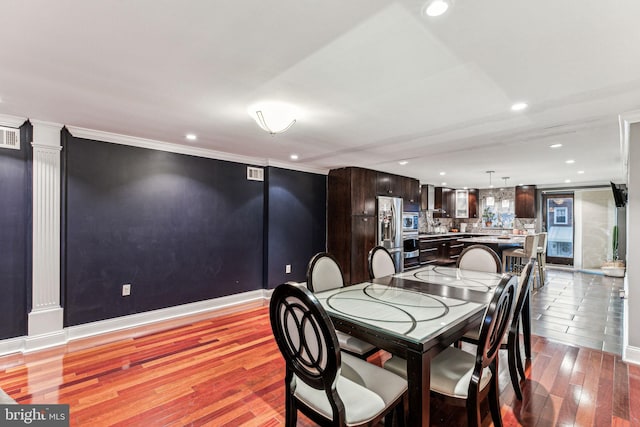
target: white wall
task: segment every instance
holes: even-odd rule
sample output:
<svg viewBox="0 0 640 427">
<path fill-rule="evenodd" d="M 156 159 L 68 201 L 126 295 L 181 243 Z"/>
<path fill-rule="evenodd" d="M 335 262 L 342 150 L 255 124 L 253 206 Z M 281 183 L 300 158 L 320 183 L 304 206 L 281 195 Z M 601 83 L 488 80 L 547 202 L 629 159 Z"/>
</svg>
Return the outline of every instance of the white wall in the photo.
<svg viewBox="0 0 640 427">
<path fill-rule="evenodd" d="M 574 203 L 576 223 L 575 259 L 574 263 L 576 268 L 595 269 L 600 268 L 603 262 L 612 258 L 612 249 L 611 245 L 612 231 L 615 221 L 615 204 L 610 187 L 602 189 L 578 190 L 574 191 Z"/>
<path fill-rule="evenodd" d="M 628 348 L 625 357 L 636 363 L 640 363 L 640 324 L 640 263 L 634 262 L 640 255 L 640 117 L 630 127 L 629 137 L 628 190 L 627 217 L 627 301 L 628 308 L 626 312 L 626 331 L 628 338 Z"/>
</svg>

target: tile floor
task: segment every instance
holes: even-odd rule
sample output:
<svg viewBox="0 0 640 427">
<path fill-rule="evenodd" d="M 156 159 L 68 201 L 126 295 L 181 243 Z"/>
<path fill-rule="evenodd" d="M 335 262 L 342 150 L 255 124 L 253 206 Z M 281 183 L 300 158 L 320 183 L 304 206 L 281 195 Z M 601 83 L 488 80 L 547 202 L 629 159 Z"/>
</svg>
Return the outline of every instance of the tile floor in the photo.
<svg viewBox="0 0 640 427">
<path fill-rule="evenodd" d="M 565 343 L 579 345 L 620 355 L 622 350 L 622 334 L 623 302 L 618 293 L 623 289 L 623 279 L 608 277 L 600 274 L 554 269 L 548 266 L 546 286 L 533 290 L 531 304 L 532 333 Z"/>
</svg>

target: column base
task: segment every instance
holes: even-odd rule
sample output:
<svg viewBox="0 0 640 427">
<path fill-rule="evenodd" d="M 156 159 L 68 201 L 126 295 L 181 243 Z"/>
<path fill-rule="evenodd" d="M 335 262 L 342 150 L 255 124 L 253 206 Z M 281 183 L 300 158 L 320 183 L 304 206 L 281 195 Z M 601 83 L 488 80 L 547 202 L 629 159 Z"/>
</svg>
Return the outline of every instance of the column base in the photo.
<svg viewBox="0 0 640 427">
<path fill-rule="evenodd" d="M 30 312 L 28 316 L 28 335 L 25 340 L 25 351 L 28 352 L 44 348 L 66 344 L 66 334 L 63 328 L 63 310 L 60 306 L 55 308 Z"/>
</svg>

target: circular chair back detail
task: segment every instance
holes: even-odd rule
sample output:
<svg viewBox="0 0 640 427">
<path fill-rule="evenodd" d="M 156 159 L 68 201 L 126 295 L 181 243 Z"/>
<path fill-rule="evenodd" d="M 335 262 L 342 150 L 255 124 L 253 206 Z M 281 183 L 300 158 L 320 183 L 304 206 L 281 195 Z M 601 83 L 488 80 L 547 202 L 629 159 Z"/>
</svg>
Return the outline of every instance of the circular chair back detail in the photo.
<svg viewBox="0 0 640 427">
<path fill-rule="evenodd" d="M 300 286 L 284 284 L 277 287 L 272 294 L 270 305 L 270 317 L 272 330 L 278 346 L 292 372 L 300 379 L 310 386 L 316 389 L 328 389 L 336 378 L 340 364 L 340 353 L 338 341 L 327 313 L 319 307 L 319 303 L 313 294 L 306 288 Z"/>
<path fill-rule="evenodd" d="M 511 316 L 515 307 L 517 277 L 511 277 L 505 276 L 501 281 L 495 291 L 494 296 L 487 309 L 482 324 L 479 338 L 477 360 L 483 360 L 476 364 L 476 371 L 480 371 L 491 364 L 501 346 L 503 338 L 510 323 Z"/>
</svg>

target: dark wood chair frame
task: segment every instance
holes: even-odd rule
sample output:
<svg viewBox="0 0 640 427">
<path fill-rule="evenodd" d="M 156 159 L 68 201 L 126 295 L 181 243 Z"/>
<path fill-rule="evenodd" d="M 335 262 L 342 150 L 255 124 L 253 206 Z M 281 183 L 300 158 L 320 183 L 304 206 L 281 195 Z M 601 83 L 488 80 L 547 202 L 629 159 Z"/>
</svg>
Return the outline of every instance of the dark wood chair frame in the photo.
<svg viewBox="0 0 640 427">
<path fill-rule="evenodd" d="M 368 256 L 368 267 L 369 275 L 370 279 L 374 279 L 375 277 L 373 270 L 373 258 L 376 252 L 381 250 L 385 252 L 389 257 L 394 265 L 395 267 L 395 263 L 393 262 L 393 258 L 387 249 L 382 246 L 376 246 L 370 250 Z"/>
<path fill-rule="evenodd" d="M 335 257 L 329 253 L 325 252 L 320 252 L 313 256 L 309 262 L 306 274 L 307 286 L 310 291 L 315 293 L 314 286 L 312 277 L 312 273 L 316 263 L 322 258 L 327 257 L 333 260 L 337 266 L 339 270 L 342 281 L 342 287 L 344 287 L 344 277 L 342 269 L 340 265 L 337 261 Z M 352 355 L 365 360 L 372 355 L 379 351 L 379 348 L 376 347 L 362 354 L 351 351 L 344 349 L 341 350 Z"/>
<path fill-rule="evenodd" d="M 468 426 L 481 426 L 480 402 L 487 397 L 493 422 L 496 427 L 502 426 L 499 397 L 498 370 L 498 352 L 509 322 L 510 317 L 514 308 L 516 296 L 516 286 L 510 276 L 504 276 L 500 283 L 496 288 L 492 299 L 486 311 L 482 323 L 476 354 L 476 360 L 474 370 L 469 384 L 467 398 L 466 400 L 434 393 L 449 403 L 459 406 L 466 406 Z M 490 383 L 481 390 L 480 384 L 483 371 L 488 366 L 492 375 Z"/>
<path fill-rule="evenodd" d="M 502 263 L 499 257 L 495 251 L 489 247 L 485 245 L 479 244 L 475 244 L 464 248 L 456 261 L 456 267 L 459 268 L 460 261 L 462 260 L 464 255 L 468 252 L 474 250 L 483 250 L 487 252 L 492 255 L 492 257 L 496 263 L 497 269 L 498 267 L 497 273 L 502 273 Z"/>
<path fill-rule="evenodd" d="M 312 420 L 322 426 L 345 426 L 345 407 L 337 391 L 336 386 L 341 364 L 341 357 L 339 345 L 332 322 L 312 292 L 302 286 L 283 284 L 274 289 L 270 303 L 270 321 L 276 342 L 285 360 L 286 367 L 285 386 L 286 426 L 295 427 L 297 420 L 297 411 L 299 410 Z M 328 419 L 295 397 L 295 385 L 294 373 L 299 380 L 316 389 L 325 391 L 332 409 L 333 419 Z M 407 400 L 405 392 L 380 415 L 362 426 L 373 426 L 385 418 L 385 425 L 392 425 L 394 410 L 400 424 L 404 424 L 404 404 Z M 289 311 L 298 310 L 304 313 L 300 321 L 296 321 L 297 339 L 292 339 L 289 329 L 283 324 L 281 310 Z M 305 330 L 309 325 L 313 331 L 317 343 L 323 343 L 315 355 L 305 339 Z"/>
<path fill-rule="evenodd" d="M 511 382 L 518 400 L 522 400 L 522 391 L 520 385 L 520 380 L 525 378 L 525 372 L 520 349 L 520 336 L 519 332 L 522 312 L 525 302 L 530 291 L 533 278 L 533 273 L 536 263 L 535 258 L 531 258 L 529 263 L 526 264 L 523 271 L 524 279 L 522 286 L 515 304 L 514 311 L 508 334 L 507 344 L 501 342 L 500 349 L 507 350 L 508 354 L 508 364 Z M 461 341 L 477 344 L 475 340 L 463 337 Z"/>
</svg>

